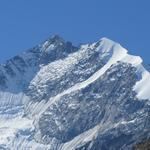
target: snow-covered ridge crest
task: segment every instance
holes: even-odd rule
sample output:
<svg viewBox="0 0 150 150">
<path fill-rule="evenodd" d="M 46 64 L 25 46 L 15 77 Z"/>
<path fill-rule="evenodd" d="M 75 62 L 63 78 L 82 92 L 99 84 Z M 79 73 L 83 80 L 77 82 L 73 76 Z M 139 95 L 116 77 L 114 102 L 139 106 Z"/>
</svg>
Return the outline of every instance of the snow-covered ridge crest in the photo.
<svg viewBox="0 0 150 150">
<path fill-rule="evenodd" d="M 141 77 L 141 78 L 136 84 L 134 88 L 134 89 L 137 93 L 137 97 L 140 99 L 150 99 L 150 91 L 149 93 L 150 87 L 150 73 L 144 68 L 142 64 L 143 63 L 143 59 L 142 61 L 141 57 L 128 54 L 128 51 L 121 46 L 120 44 L 116 43 L 111 40 L 110 40 L 107 38 L 102 38 L 101 41 L 101 45 L 105 45 L 104 46 L 105 53 L 106 52 L 110 51 L 110 47 L 113 45 L 115 45 L 114 48 L 114 53 L 121 53 L 117 55 L 119 56 L 118 57 L 122 58 L 118 61 L 120 61 L 132 64 L 133 66 L 137 68 L 137 75 L 138 73 Z M 116 58 L 115 58 L 116 60 L 118 59 Z"/>
<path fill-rule="evenodd" d="M 113 50 L 113 53 L 121 53 L 117 56 L 119 57 L 119 56 L 122 58 L 119 60 L 127 63 L 130 63 L 134 66 L 136 67 L 144 61 L 141 59 L 141 57 L 128 54 L 128 50 L 124 48 L 119 44 L 109 39 L 104 37 L 105 38 L 103 38 L 100 40 L 101 44 L 99 45 L 103 47 L 103 51 L 105 52 L 109 52 Z M 124 55 L 123 57 L 120 56 Z"/>
</svg>

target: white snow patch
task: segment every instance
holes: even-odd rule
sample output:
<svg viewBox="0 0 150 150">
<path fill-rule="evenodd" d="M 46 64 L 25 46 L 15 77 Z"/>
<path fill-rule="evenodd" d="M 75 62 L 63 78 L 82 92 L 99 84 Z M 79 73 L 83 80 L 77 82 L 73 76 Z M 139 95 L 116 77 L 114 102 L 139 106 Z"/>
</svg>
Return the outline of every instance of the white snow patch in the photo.
<svg viewBox="0 0 150 150">
<path fill-rule="evenodd" d="M 134 90 L 138 93 L 137 97 L 140 99 L 149 99 L 150 101 L 150 73 L 144 69 L 141 70 L 143 70 L 142 75 L 142 79 L 136 83 L 135 88 L 134 86 Z M 141 68 L 143 68 L 142 65 Z"/>
</svg>

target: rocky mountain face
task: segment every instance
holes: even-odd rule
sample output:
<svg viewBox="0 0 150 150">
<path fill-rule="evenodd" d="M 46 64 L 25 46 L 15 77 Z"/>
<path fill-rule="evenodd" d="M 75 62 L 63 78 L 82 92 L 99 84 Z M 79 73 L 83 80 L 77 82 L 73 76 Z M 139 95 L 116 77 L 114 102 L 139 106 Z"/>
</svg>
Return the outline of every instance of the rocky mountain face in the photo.
<svg viewBox="0 0 150 150">
<path fill-rule="evenodd" d="M 11 59 L 0 65 L 0 149 L 5 150 L 117 150 L 129 150 L 134 148 L 137 143 L 150 138 L 150 73 L 143 67 L 141 58 L 137 56 L 133 56 L 128 54 L 127 50 L 117 43 L 105 38 L 102 39 L 92 44 L 86 44 L 79 47 L 73 46 L 71 42 L 67 42 L 58 36 L 53 36 L 41 44 Z"/>
<path fill-rule="evenodd" d="M 150 150 L 150 139 L 149 139 L 145 141 L 143 139 L 143 141 L 139 143 L 134 146 L 134 150 Z"/>
</svg>

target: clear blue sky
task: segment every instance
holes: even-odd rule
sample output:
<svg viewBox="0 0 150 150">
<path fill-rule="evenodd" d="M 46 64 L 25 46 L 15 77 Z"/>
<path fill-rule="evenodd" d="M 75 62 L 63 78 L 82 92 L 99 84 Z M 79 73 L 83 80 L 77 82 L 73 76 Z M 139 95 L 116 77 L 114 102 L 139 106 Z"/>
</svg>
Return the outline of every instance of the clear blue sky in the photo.
<svg viewBox="0 0 150 150">
<path fill-rule="evenodd" d="M 1 0 L 0 3 L 0 60 L 1 62 L 15 55 L 20 52 L 32 47 L 41 42 L 51 35 L 58 34 L 64 38 L 64 39 L 72 41 L 75 44 L 91 42 L 96 41 L 102 37 L 107 37 L 120 43 L 126 48 L 133 54 L 139 55 L 144 58 L 145 63 L 150 63 L 149 56 L 150 58 L 150 0 Z"/>
</svg>

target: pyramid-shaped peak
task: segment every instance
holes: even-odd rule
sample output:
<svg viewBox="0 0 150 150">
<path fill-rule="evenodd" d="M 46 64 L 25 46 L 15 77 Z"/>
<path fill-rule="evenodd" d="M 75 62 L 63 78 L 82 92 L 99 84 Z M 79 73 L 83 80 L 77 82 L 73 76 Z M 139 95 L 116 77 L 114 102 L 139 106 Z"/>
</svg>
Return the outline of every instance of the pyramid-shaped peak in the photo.
<svg viewBox="0 0 150 150">
<path fill-rule="evenodd" d="M 104 41 L 113 42 L 115 42 L 106 37 L 103 37 L 99 40 Z"/>
<path fill-rule="evenodd" d="M 95 43 L 95 46 L 100 48 L 103 53 L 113 53 L 119 51 L 123 51 L 121 52 L 125 53 L 129 52 L 118 43 L 114 41 L 109 39 L 110 38 L 104 37 L 102 38 Z"/>
<path fill-rule="evenodd" d="M 118 45 L 122 46 L 120 44 L 106 37 L 104 37 L 100 39 L 100 42 L 107 45 Z"/>
<path fill-rule="evenodd" d="M 53 43 L 59 43 L 57 42 L 65 43 L 65 41 L 61 36 L 57 35 L 54 35 L 50 37 L 49 40 L 50 41 Z"/>
</svg>

